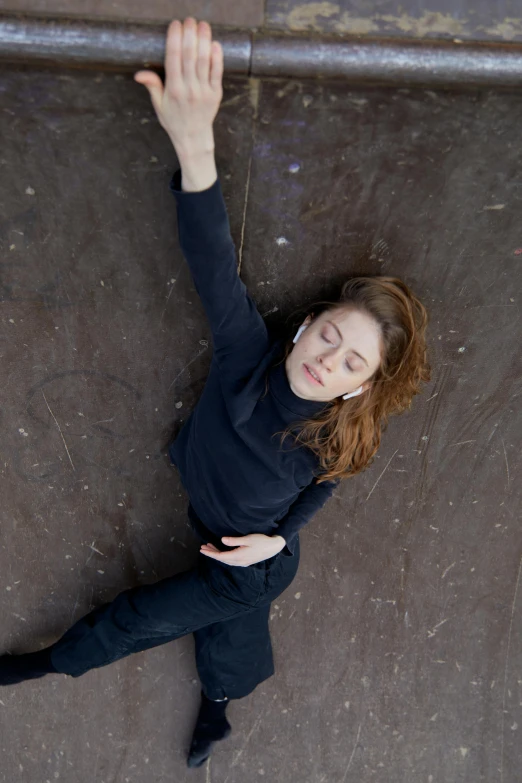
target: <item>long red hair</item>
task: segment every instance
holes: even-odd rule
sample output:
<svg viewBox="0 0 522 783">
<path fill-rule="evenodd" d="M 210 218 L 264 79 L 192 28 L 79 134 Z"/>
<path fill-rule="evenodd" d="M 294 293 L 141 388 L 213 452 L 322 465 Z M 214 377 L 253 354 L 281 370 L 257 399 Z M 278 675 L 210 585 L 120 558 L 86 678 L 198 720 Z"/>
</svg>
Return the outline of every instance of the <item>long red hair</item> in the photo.
<svg viewBox="0 0 522 783">
<path fill-rule="evenodd" d="M 430 367 L 428 363 L 425 336 L 428 319 L 425 307 L 406 284 L 398 278 L 386 276 L 358 276 L 345 281 L 338 302 L 319 302 L 307 309 L 315 316 L 326 310 L 356 308 L 373 317 L 380 327 L 383 348 L 380 366 L 370 379 L 371 387 L 361 395 L 344 401 L 341 396 L 331 401 L 321 413 L 284 432 L 282 440 L 292 434 L 297 443 L 308 447 L 318 455 L 322 471 L 316 482 L 355 476 L 371 464 L 379 446 L 390 415 L 399 414 L 410 408 L 413 397 L 421 391 L 421 383 L 430 381 Z M 284 345 L 284 361 L 293 348 L 292 335 Z"/>
</svg>

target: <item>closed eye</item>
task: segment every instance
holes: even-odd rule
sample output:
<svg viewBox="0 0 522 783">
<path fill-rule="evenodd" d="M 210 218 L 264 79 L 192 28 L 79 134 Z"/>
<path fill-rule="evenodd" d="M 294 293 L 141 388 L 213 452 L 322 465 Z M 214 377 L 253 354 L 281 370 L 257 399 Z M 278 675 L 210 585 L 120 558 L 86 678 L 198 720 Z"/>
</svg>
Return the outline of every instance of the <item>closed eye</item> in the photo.
<svg viewBox="0 0 522 783">
<path fill-rule="evenodd" d="M 330 345 L 334 345 L 333 344 L 323 333 L 322 335 L 322 339 Z M 351 372 L 355 371 L 353 369 L 348 362 L 348 361 L 345 362 L 346 366 L 350 372 Z"/>
</svg>

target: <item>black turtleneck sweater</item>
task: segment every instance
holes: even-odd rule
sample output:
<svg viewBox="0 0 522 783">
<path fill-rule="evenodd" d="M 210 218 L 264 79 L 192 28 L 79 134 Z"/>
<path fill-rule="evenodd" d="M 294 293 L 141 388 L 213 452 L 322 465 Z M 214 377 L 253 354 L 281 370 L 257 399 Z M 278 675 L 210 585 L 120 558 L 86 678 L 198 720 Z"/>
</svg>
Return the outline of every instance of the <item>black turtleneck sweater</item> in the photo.
<svg viewBox="0 0 522 783">
<path fill-rule="evenodd" d="M 219 178 L 206 191 L 182 192 L 179 168 L 173 176 L 170 187 L 176 199 L 180 245 L 208 318 L 212 335 L 213 353 L 209 374 L 202 396 L 176 439 L 169 447 L 170 460 L 178 467 L 183 484 L 189 496 L 193 520 L 202 536 L 223 550 L 231 549 L 219 541 L 223 535 L 242 536 L 253 533 L 283 536 L 286 542 L 284 554 L 293 554 L 296 534 L 326 502 L 339 481 L 315 482 L 320 473 L 318 458 L 311 450 L 296 443 L 291 434 L 281 444 L 281 433 L 290 425 L 295 425 L 321 411 L 328 403 L 304 400 L 293 393 L 287 380 L 281 341 L 271 342 L 264 322 L 237 271 L 236 255 Z"/>
</svg>

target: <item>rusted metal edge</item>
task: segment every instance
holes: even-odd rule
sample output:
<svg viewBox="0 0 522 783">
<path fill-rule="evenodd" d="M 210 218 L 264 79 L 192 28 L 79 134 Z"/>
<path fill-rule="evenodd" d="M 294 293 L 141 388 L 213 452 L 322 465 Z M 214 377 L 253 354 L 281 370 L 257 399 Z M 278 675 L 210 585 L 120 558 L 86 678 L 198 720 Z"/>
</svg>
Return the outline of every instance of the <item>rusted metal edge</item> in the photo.
<svg viewBox="0 0 522 783">
<path fill-rule="evenodd" d="M 0 14 L 0 60 L 4 61 L 96 68 L 104 67 L 128 70 L 144 67 L 162 67 L 164 58 L 166 25 L 131 24 L 112 22 L 65 20 L 61 18 L 14 16 Z M 248 75 L 252 48 L 252 37 L 250 31 L 213 30 L 215 38 L 223 43 L 226 69 L 231 72 Z"/>
<path fill-rule="evenodd" d="M 226 72 L 245 76 L 266 77 L 343 79 L 351 83 L 370 83 L 396 85 L 415 84 L 427 86 L 477 86 L 522 87 L 522 44 L 376 39 L 368 39 L 343 36 L 277 33 L 250 30 L 242 31 L 213 27 L 214 38 L 223 42 Z M 166 25 L 128 24 L 118 22 L 65 20 L 61 18 L 40 18 L 0 14 L 0 60 L 6 62 L 130 70 L 142 67 L 161 67 L 163 62 Z"/>
<path fill-rule="evenodd" d="M 513 44 L 468 43 L 398 40 L 328 39 L 324 37 L 301 41 L 293 37 L 282 41 L 272 35 L 254 39 L 251 69 L 253 75 L 288 76 L 299 78 L 341 78 L 354 83 L 374 83 L 394 85 L 413 84 L 428 86 L 475 86 L 522 87 L 522 46 Z"/>
</svg>

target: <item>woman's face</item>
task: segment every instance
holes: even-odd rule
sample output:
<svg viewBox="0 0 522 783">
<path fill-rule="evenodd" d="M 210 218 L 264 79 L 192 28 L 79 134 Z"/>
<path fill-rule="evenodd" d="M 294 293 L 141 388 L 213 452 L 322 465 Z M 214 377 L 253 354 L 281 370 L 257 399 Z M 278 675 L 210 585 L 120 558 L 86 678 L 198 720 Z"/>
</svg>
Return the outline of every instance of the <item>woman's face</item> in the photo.
<svg viewBox="0 0 522 783">
<path fill-rule="evenodd" d="M 327 310 L 314 319 L 308 316 L 303 323 L 308 325 L 301 335 L 286 360 L 285 367 L 289 384 L 294 394 L 304 399 L 316 401 L 328 401 L 355 390 L 362 385 L 365 391 L 371 384 L 366 382 L 379 367 L 381 360 L 381 333 L 377 322 L 369 315 L 356 309 L 345 309 L 339 310 Z"/>
</svg>

